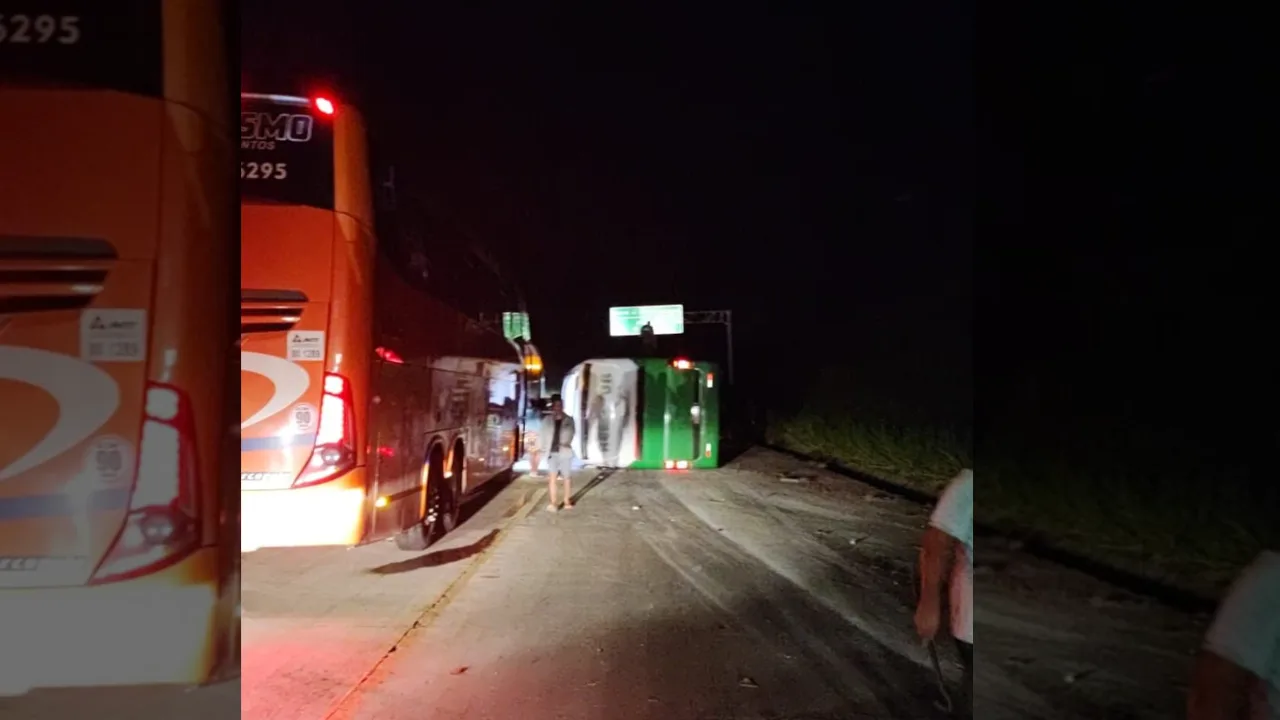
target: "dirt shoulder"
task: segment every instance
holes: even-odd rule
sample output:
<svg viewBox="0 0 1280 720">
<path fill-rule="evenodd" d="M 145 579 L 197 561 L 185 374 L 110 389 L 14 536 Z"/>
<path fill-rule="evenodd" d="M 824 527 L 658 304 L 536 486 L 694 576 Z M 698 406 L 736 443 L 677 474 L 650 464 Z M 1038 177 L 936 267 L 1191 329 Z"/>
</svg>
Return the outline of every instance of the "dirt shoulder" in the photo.
<svg viewBox="0 0 1280 720">
<path fill-rule="evenodd" d="M 1168 718 L 1181 714 L 1191 665 L 1208 617 L 1181 611 L 1032 554 L 1013 543 L 980 539 L 975 550 L 976 693 L 979 717 L 1071 717 Z M 735 482 L 746 483 L 791 517 L 798 527 L 843 550 L 851 562 L 875 566 L 908 582 L 929 508 L 783 453 L 754 448 L 727 468 L 738 471 Z M 911 601 L 908 587 L 903 600 Z M 852 526 L 858 535 L 848 537 Z"/>
</svg>

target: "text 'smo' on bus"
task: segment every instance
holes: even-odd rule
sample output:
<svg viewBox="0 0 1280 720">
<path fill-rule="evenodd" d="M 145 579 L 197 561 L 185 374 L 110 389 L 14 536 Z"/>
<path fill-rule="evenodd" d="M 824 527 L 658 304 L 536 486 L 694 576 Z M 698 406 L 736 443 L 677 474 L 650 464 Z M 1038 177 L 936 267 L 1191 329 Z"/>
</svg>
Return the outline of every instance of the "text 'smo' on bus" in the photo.
<svg viewBox="0 0 1280 720">
<path fill-rule="evenodd" d="M 235 92 L 228 72 L 226 7 L 214 0 L 125 0 L 109 3 L 29 3 L 27 11 L 0 14 L 0 408 L 0 690 L 17 693 L 34 687 L 201 682 L 238 665 L 238 537 L 231 394 L 235 357 L 232 317 L 235 179 L 230 120 Z"/>
<path fill-rule="evenodd" d="M 317 545 L 353 545 L 395 535 L 404 548 L 420 548 L 455 525 L 463 496 L 512 465 L 522 378 L 519 350 L 499 334 L 484 330 L 406 279 L 394 235 L 380 243 L 375 226 L 365 128 L 358 110 L 332 98 L 249 94 L 242 95 L 241 475 L 244 549 Z"/>
</svg>

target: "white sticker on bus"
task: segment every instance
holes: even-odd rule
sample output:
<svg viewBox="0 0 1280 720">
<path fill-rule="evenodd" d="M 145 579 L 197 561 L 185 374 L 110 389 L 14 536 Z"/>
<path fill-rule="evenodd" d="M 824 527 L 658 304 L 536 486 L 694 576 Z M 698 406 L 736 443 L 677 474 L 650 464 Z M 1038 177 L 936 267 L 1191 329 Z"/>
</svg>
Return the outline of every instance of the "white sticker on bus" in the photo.
<svg viewBox="0 0 1280 720">
<path fill-rule="evenodd" d="M 287 337 L 287 360 L 294 362 L 320 362 L 324 360 L 325 335 L 324 331 L 290 331 Z"/>
<path fill-rule="evenodd" d="M 0 345 L 0 379 L 15 381 L 41 388 L 58 403 L 58 415 L 53 427 L 38 443 L 7 466 L 0 468 L 0 481 L 12 478 L 23 472 L 38 466 L 72 448 L 92 435 L 109 420 L 119 407 L 120 394 L 115 379 L 99 368 L 69 356 L 28 347 Z"/>
<path fill-rule="evenodd" d="M 295 431 L 299 433 L 308 433 L 315 429 L 319 412 L 314 405 L 307 403 L 302 403 L 295 406 L 292 411 L 294 427 Z"/>
<path fill-rule="evenodd" d="M 132 476 L 134 459 L 131 445 L 121 437 L 113 435 L 106 435 L 94 439 L 87 450 L 84 461 L 84 471 L 88 477 L 107 487 L 116 487 L 129 482 Z"/>
<path fill-rule="evenodd" d="M 241 351 L 241 370 L 261 375 L 268 378 L 272 383 L 274 388 L 272 396 L 264 406 L 241 424 L 242 430 L 252 426 L 274 415 L 297 401 L 310 385 L 310 378 L 307 371 L 282 358 L 261 353 Z"/>
<path fill-rule="evenodd" d="M 80 326 L 80 358 L 93 362 L 141 362 L 145 357 L 146 325 L 146 311 L 142 309 L 90 309 L 82 312 Z"/>
</svg>

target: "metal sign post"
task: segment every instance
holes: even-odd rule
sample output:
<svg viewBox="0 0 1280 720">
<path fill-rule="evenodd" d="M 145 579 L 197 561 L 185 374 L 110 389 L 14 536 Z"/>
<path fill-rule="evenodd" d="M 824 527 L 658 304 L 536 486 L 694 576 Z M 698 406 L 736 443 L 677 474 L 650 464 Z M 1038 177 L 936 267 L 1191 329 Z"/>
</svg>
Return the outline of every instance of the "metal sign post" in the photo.
<svg viewBox="0 0 1280 720">
<path fill-rule="evenodd" d="M 732 325 L 732 310 L 712 310 L 708 311 L 684 311 L 684 321 L 685 325 L 704 324 L 719 324 L 725 327 L 728 354 L 727 355 L 727 371 L 729 384 L 733 384 L 734 372 L 734 359 Z"/>
</svg>

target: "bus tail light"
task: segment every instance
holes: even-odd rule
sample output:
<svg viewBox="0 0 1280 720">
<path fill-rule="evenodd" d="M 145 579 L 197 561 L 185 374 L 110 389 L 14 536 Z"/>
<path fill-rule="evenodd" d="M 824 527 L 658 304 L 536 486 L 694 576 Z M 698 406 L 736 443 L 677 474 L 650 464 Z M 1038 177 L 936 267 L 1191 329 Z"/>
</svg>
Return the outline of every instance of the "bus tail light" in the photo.
<svg viewBox="0 0 1280 720">
<path fill-rule="evenodd" d="M 201 543 L 194 421 L 189 399 L 178 388 L 158 383 L 149 383 L 146 392 L 146 402 L 135 481 L 124 525 L 91 578 L 91 583 L 98 584 L 124 580 L 155 572 L 172 565 L 192 553 Z"/>
<path fill-rule="evenodd" d="M 330 99 L 323 97 L 316 97 L 313 101 L 314 107 L 321 113 L 325 115 L 333 115 L 335 112 L 335 108 L 334 104 Z"/>
<path fill-rule="evenodd" d="M 672 361 L 672 365 L 677 369 L 682 370 L 687 370 L 692 368 L 692 362 L 684 358 L 679 358 Z"/>
<path fill-rule="evenodd" d="M 354 467 L 356 458 L 354 405 L 350 383 L 345 377 L 334 373 L 325 373 L 318 431 L 314 447 L 308 462 L 293 484 L 295 488 L 318 484 L 337 478 Z"/>
<path fill-rule="evenodd" d="M 384 361 L 393 364 L 404 364 L 404 360 L 393 350 L 383 347 L 377 347 L 375 351 L 378 357 Z"/>
</svg>

